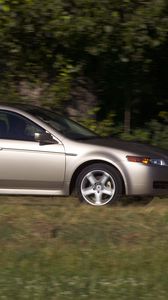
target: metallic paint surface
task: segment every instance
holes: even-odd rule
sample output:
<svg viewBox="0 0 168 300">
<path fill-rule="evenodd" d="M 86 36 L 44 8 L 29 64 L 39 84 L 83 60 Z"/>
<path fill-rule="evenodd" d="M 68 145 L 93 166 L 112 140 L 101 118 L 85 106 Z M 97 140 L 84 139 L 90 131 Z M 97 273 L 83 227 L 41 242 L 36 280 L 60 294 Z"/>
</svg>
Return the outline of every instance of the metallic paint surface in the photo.
<svg viewBox="0 0 168 300">
<path fill-rule="evenodd" d="M 56 142 L 55 144 L 47 145 L 41 145 L 37 142 L 27 141 L 20 141 L 0 139 L 0 194 L 19 194 L 50 195 L 68 195 L 70 192 L 70 185 L 74 174 L 78 169 L 95 162 L 104 162 L 116 168 L 120 173 L 124 183 L 126 195 L 145 195 L 168 194 L 168 189 L 153 189 L 153 181 L 168 181 L 168 154 L 166 150 L 162 150 L 150 146 L 137 143 L 124 142 L 111 138 L 99 138 L 86 141 L 77 141 L 69 139 L 62 135 L 47 124 L 25 112 L 18 109 L 6 106 L 0 106 L 0 109 L 16 112 L 31 120 L 52 134 Z M 146 165 L 139 163 L 129 162 L 126 157 L 129 155 L 149 156 L 152 158 L 162 158 L 167 162 L 167 166 L 160 166 Z"/>
</svg>

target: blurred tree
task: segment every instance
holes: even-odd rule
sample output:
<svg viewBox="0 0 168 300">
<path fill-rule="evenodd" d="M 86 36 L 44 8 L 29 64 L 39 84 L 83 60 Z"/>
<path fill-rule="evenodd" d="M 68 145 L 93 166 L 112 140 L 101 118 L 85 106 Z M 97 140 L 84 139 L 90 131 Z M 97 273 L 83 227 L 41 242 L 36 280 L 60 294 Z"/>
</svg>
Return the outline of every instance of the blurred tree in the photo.
<svg viewBox="0 0 168 300">
<path fill-rule="evenodd" d="M 146 121 L 158 114 L 158 110 L 165 110 L 166 102 L 168 98 L 167 84 L 168 72 L 167 42 L 168 34 L 168 4 L 166 0 L 105 0 L 99 1 L 89 0 L 0 0 L 0 90 L 1 98 L 12 101 L 17 98 L 21 101 L 31 99 L 33 89 L 38 88 L 39 93 L 42 103 L 52 106 L 63 106 L 65 101 L 70 100 L 75 90 L 81 81 L 77 79 L 82 77 L 85 84 L 89 82 L 88 88 L 94 95 L 102 108 L 98 115 L 103 119 L 109 111 L 116 111 L 119 121 L 124 121 L 125 131 L 129 132 L 132 126 L 140 126 Z M 27 82 L 27 90 L 28 96 L 26 99 L 23 89 Z"/>
</svg>

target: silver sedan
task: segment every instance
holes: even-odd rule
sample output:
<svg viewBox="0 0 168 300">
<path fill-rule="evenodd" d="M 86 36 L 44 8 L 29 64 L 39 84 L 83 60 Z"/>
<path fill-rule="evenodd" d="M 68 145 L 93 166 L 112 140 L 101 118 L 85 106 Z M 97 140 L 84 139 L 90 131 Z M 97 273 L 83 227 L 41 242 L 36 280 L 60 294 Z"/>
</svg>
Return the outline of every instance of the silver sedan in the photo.
<svg viewBox="0 0 168 300">
<path fill-rule="evenodd" d="M 67 196 L 73 193 L 77 194 L 81 201 L 84 201 L 95 206 L 100 206 L 115 201 L 122 195 L 159 195 L 168 194 L 168 154 L 166 150 L 161 150 L 154 147 L 137 143 L 127 142 L 112 138 L 102 138 L 75 122 L 65 117 L 48 110 L 33 106 L 17 105 L 13 107 L 5 105 L 0 105 L 0 164 L 1 168 L 0 177 L 0 194 L 47 195 L 58 195 Z"/>
</svg>

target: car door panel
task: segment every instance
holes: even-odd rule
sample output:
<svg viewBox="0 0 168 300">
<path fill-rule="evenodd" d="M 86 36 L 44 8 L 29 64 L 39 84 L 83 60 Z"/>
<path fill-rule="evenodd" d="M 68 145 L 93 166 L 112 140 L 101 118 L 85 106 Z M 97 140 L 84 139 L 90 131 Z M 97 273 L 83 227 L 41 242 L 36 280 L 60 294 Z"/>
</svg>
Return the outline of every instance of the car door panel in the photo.
<svg viewBox="0 0 168 300">
<path fill-rule="evenodd" d="M 0 189 L 40 189 L 44 190 L 53 189 L 62 189 L 64 181 L 65 165 L 65 155 L 64 146 L 58 143 L 54 144 L 46 145 L 41 145 L 37 142 L 8 140 L 0 140 L 0 163 L 1 167 L 0 178 Z"/>
</svg>

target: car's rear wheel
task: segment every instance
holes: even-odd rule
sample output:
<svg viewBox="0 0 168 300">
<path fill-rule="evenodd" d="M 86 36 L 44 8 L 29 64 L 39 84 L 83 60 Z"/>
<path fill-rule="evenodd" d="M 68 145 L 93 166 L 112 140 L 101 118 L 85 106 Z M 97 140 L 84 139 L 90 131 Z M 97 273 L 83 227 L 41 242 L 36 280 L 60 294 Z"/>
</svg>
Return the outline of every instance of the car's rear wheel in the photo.
<svg viewBox="0 0 168 300">
<path fill-rule="evenodd" d="M 115 201 L 118 199 L 122 192 L 122 180 L 120 174 L 115 168 L 104 163 L 98 163 L 88 166 L 82 170 L 78 177 L 77 182 L 77 192 L 81 200 L 95 206 L 101 206 Z"/>
</svg>

